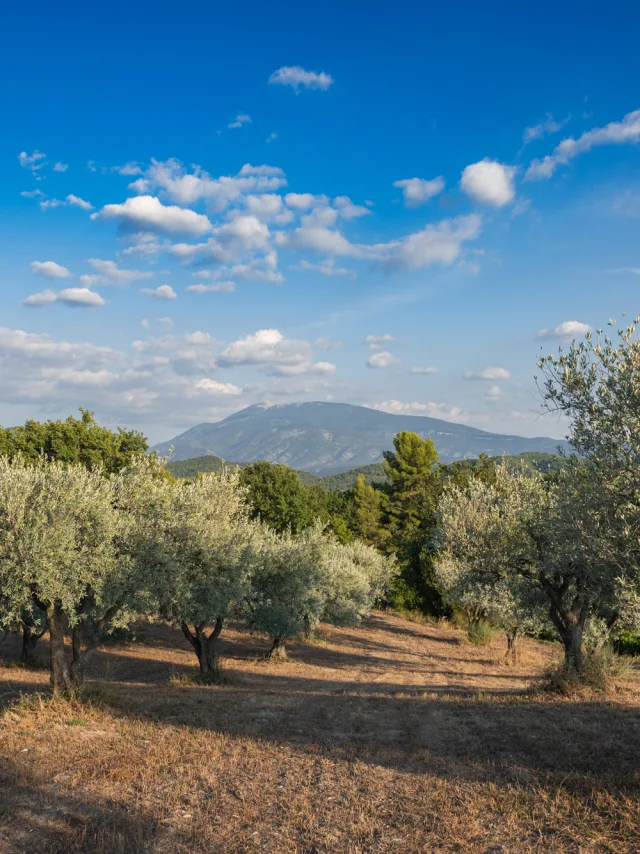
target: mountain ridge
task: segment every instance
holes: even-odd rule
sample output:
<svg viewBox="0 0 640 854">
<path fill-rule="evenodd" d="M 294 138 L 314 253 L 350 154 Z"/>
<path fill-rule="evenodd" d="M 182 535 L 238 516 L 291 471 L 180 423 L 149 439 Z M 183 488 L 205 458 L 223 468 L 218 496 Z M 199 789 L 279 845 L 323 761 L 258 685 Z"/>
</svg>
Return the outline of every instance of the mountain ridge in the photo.
<svg viewBox="0 0 640 854">
<path fill-rule="evenodd" d="M 156 444 L 152 449 L 163 455 L 171 454 L 172 462 L 200 456 L 213 455 L 239 462 L 250 462 L 260 459 L 277 462 L 318 475 L 334 474 L 380 461 L 384 450 L 392 449 L 394 436 L 405 429 L 433 439 L 442 462 L 476 458 L 482 452 L 489 456 L 514 455 L 525 452 L 557 453 L 558 447 L 567 448 L 566 442 L 546 437 L 526 438 L 508 434 L 499 434 L 426 416 L 392 414 L 355 405 L 329 402 L 310 402 L 289 404 L 255 404 L 237 412 L 218 422 L 198 424 L 168 441 Z"/>
</svg>

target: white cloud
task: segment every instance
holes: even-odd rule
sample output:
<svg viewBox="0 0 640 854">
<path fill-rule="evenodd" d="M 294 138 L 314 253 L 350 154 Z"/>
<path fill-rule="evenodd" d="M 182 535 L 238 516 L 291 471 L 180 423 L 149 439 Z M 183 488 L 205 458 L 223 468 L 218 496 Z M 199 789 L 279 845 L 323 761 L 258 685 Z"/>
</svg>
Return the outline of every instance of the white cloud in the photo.
<svg viewBox="0 0 640 854">
<path fill-rule="evenodd" d="M 279 362 L 295 364 L 307 358 L 309 348 L 307 342 L 288 340 L 276 329 L 262 329 L 228 345 L 221 353 L 221 364 L 231 365 L 246 364 L 261 364 L 271 362 Z"/>
<path fill-rule="evenodd" d="M 143 288 L 141 292 L 157 299 L 168 300 L 173 300 L 177 298 L 177 294 L 170 285 L 165 284 L 157 286 L 155 289 Z"/>
<path fill-rule="evenodd" d="M 215 293 L 234 292 L 236 288 L 235 283 L 231 281 L 217 281 L 209 284 L 198 283 L 196 284 L 190 285 L 186 288 L 186 292 L 200 294 Z"/>
<path fill-rule="evenodd" d="M 195 382 L 195 388 L 215 395 L 224 396 L 241 394 L 242 390 L 236 386 L 230 383 L 225 383 L 219 382 L 210 378 L 204 378 Z"/>
<path fill-rule="evenodd" d="M 357 246 L 353 245 L 340 233 L 323 227 L 302 227 L 287 233 L 280 232 L 276 233 L 276 241 L 278 245 L 300 250 L 309 250 L 324 254 L 359 257 L 360 253 Z"/>
<path fill-rule="evenodd" d="M 138 271 L 119 268 L 116 262 L 109 260 L 105 260 L 92 258 L 88 260 L 96 271 L 96 274 L 85 274 L 80 277 L 80 283 L 84 286 L 89 287 L 97 285 L 108 286 L 126 286 L 136 281 L 146 280 L 152 277 L 154 273 L 147 271 Z"/>
<path fill-rule="evenodd" d="M 115 219 L 123 230 L 137 231 L 158 232 L 170 235 L 186 235 L 194 237 L 199 236 L 212 229 L 211 223 L 207 217 L 194 211 L 176 206 L 165 206 L 154 196 L 144 195 L 129 198 L 122 204 L 107 204 L 98 212 L 91 215 L 92 219 Z"/>
<path fill-rule="evenodd" d="M 506 380 L 510 378 L 510 374 L 508 370 L 504 368 L 496 366 L 488 366 L 478 371 L 468 371 L 464 373 L 463 378 L 469 380 Z"/>
<path fill-rule="evenodd" d="M 354 204 L 348 196 L 339 196 L 333 199 L 333 205 L 338 211 L 340 217 L 346 220 L 350 220 L 371 214 L 371 211 L 366 207 L 360 205 Z"/>
<path fill-rule="evenodd" d="M 640 267 L 624 267 L 613 269 L 607 272 L 613 274 L 621 274 L 640 275 Z"/>
<path fill-rule="evenodd" d="M 449 265 L 459 258 L 465 241 L 475 239 L 480 232 L 482 220 L 477 213 L 442 221 L 436 225 L 431 225 L 402 239 L 374 245 L 352 244 L 338 231 L 323 227 L 310 227 L 305 225 L 290 232 L 278 232 L 275 237 L 278 245 L 300 250 L 309 250 L 324 254 L 354 257 L 360 259 L 369 259 L 387 268 L 415 270 L 435 264 Z"/>
<path fill-rule="evenodd" d="M 482 220 L 479 215 L 474 214 L 441 221 L 436 225 L 428 225 L 422 230 L 412 234 L 402 240 L 368 247 L 365 256 L 375 258 L 386 267 L 413 270 L 423 268 L 434 264 L 449 265 L 459 258 L 464 241 L 475 239 L 480 234 Z"/>
<path fill-rule="evenodd" d="M 67 171 L 69 167 L 68 168 L 68 164 L 61 162 L 56 162 L 53 167 L 53 171 L 63 173 Z"/>
<path fill-rule="evenodd" d="M 143 170 L 137 162 L 130 161 L 121 166 L 114 166 L 110 170 L 122 176 L 134 176 L 143 174 Z"/>
<path fill-rule="evenodd" d="M 236 176 L 222 176 L 215 179 L 198 166 L 192 166 L 192 172 L 187 172 L 181 162 L 176 159 L 170 159 L 164 162 L 153 160 L 143 177 L 129 186 L 136 192 L 146 195 L 152 189 L 157 188 L 162 195 L 181 205 L 189 205 L 203 200 L 215 211 L 224 210 L 228 205 L 241 199 L 243 194 L 272 192 L 286 185 L 286 178 L 282 169 L 264 164 L 259 166 L 245 164 Z"/>
<path fill-rule="evenodd" d="M 377 369 L 386 368 L 395 364 L 399 364 L 400 360 L 388 351 L 380 351 L 372 354 L 367 360 L 366 364 L 368 368 Z"/>
<path fill-rule="evenodd" d="M 240 113 L 236 117 L 227 127 L 231 129 L 240 128 L 245 124 L 251 123 L 253 121 L 249 115 Z"/>
<path fill-rule="evenodd" d="M 104 299 L 98 294 L 84 287 L 77 288 L 69 288 L 58 291 L 48 290 L 28 296 L 23 302 L 23 304 L 31 307 L 42 307 L 56 302 L 60 302 L 69 306 L 78 307 L 93 307 L 102 306 L 106 304 Z"/>
<path fill-rule="evenodd" d="M 416 375 L 431 375 L 437 373 L 437 369 L 435 367 L 427 366 L 421 367 L 417 366 L 411 368 L 410 373 Z"/>
<path fill-rule="evenodd" d="M 278 138 L 278 134 L 274 132 L 273 132 L 266 138 L 266 142 L 269 143 L 276 140 Z"/>
<path fill-rule="evenodd" d="M 426 404 L 418 402 L 403 402 L 393 399 L 376 404 L 369 405 L 369 408 L 393 414 L 417 415 L 448 420 L 455 422 L 463 423 L 467 421 L 469 417 L 463 410 L 458 407 L 443 403 L 437 403 L 429 400 Z"/>
<path fill-rule="evenodd" d="M 499 398 L 503 395 L 502 389 L 497 385 L 493 384 L 486 392 L 485 397 L 489 400 L 495 400 Z"/>
<path fill-rule="evenodd" d="M 59 207 L 64 207 L 73 206 L 78 207 L 86 211 L 92 210 L 94 205 L 73 194 L 66 195 L 65 201 L 53 198 L 40 201 L 40 207 L 42 210 L 53 209 Z M 44 194 L 40 194 L 44 198 Z"/>
<path fill-rule="evenodd" d="M 621 121 L 610 123 L 603 127 L 593 129 L 582 134 L 578 139 L 568 138 L 559 143 L 551 154 L 541 159 L 533 160 L 524 176 L 527 181 L 552 177 L 559 165 L 566 165 L 574 158 L 598 146 L 617 144 L 634 144 L 640 141 L 640 109 L 626 114 Z"/>
<path fill-rule="evenodd" d="M 269 78 L 269 84 L 278 84 L 292 87 L 297 93 L 302 88 L 316 90 L 326 90 L 333 84 L 334 80 L 328 73 L 322 72 L 314 72 L 308 71 L 299 66 L 293 66 L 291 67 L 283 66 L 272 73 Z"/>
<path fill-rule="evenodd" d="M 331 206 L 321 206 L 313 209 L 308 213 L 301 217 L 301 221 L 303 228 L 307 229 L 316 228 L 332 228 L 337 223 L 339 215 L 339 211 Z"/>
<path fill-rule="evenodd" d="M 53 340 L 45 335 L 0 327 L 0 394 L 6 405 L 21 403 L 36 412 L 38 406 L 48 417 L 65 415 L 76 407 L 79 398 L 98 413 L 98 417 L 114 424 L 121 423 L 124 415 L 129 425 L 167 422 L 174 428 L 176 411 L 186 421 L 218 420 L 239 407 L 219 407 L 217 401 L 237 401 L 243 390 L 233 384 L 220 382 L 211 375 L 216 366 L 212 356 L 213 343 L 192 345 L 181 339 L 166 336 L 166 349 L 156 356 L 152 350 L 133 348 L 131 358 L 118 351 L 89 344 Z"/>
<path fill-rule="evenodd" d="M 278 329 L 261 329 L 227 345 L 219 355 L 218 362 L 222 367 L 230 367 L 240 365 L 258 365 L 265 373 L 275 376 L 319 375 L 332 374 L 336 368 L 331 362 L 314 362 L 312 348 L 308 341 L 285 338 Z"/>
<path fill-rule="evenodd" d="M 269 366 L 267 373 L 277 376 L 317 375 L 330 375 L 334 373 L 336 369 L 336 365 L 332 363 L 324 361 L 315 362 L 308 360 L 293 364 L 273 365 Z"/>
<path fill-rule="evenodd" d="M 39 198 L 44 199 L 45 195 L 40 189 L 36 189 L 31 191 L 21 191 L 20 196 L 27 198 Z"/>
<path fill-rule="evenodd" d="M 372 351 L 381 350 L 386 345 L 396 342 L 396 338 L 392 334 L 375 335 L 371 334 L 366 336 L 364 342 Z"/>
<path fill-rule="evenodd" d="M 445 186 L 444 180 L 442 175 L 430 180 L 427 180 L 415 177 L 410 179 L 404 179 L 394 182 L 393 187 L 403 190 L 403 194 L 404 202 L 407 207 L 417 207 L 421 205 L 426 204 L 429 200 L 443 191 Z"/>
<path fill-rule="evenodd" d="M 461 188 L 465 193 L 478 202 L 499 207 L 503 206 L 511 202 L 515 195 L 514 183 L 515 169 L 485 157 L 483 161 L 468 165 L 463 171 L 460 183 Z"/>
<path fill-rule="evenodd" d="M 38 262 L 40 261 L 35 261 L 30 264 L 32 272 L 37 275 L 52 279 L 68 278 L 72 275 L 69 269 L 52 261 Z"/>
<path fill-rule="evenodd" d="M 66 195 L 66 202 L 70 205 L 79 207 L 85 211 L 92 210 L 94 205 L 73 194 Z"/>
<path fill-rule="evenodd" d="M 18 159 L 21 166 L 35 173 L 41 169 L 46 165 L 46 155 L 36 149 L 29 156 L 26 151 L 19 152 Z"/>
<path fill-rule="evenodd" d="M 212 336 L 208 333 L 197 330 L 191 333 L 186 333 L 184 337 L 185 341 L 189 344 L 207 344 L 211 342 Z"/>
<path fill-rule="evenodd" d="M 307 210 L 316 207 L 327 205 L 329 201 L 327 195 L 315 195 L 308 193 L 288 193 L 284 198 L 287 206 L 300 210 Z"/>
<path fill-rule="evenodd" d="M 547 113 L 546 118 L 541 122 L 533 126 L 525 128 L 523 135 L 523 143 L 526 145 L 537 139 L 539 139 L 547 135 L 558 132 L 570 119 L 570 116 L 561 121 L 556 121 L 550 113 Z"/>
<path fill-rule="evenodd" d="M 565 321 L 550 329 L 543 329 L 539 330 L 536 337 L 543 340 L 571 340 L 577 337 L 581 337 L 590 332 L 593 332 L 593 328 L 585 323 L 577 321 Z"/>
<path fill-rule="evenodd" d="M 58 199 L 53 198 L 51 199 L 40 200 L 40 206 L 41 210 L 54 209 L 61 206 L 65 206 L 65 202 Z"/>
<path fill-rule="evenodd" d="M 244 202 L 250 214 L 256 216 L 260 221 L 267 222 L 274 222 L 281 225 L 286 224 L 292 221 L 294 217 L 293 213 L 285 207 L 282 197 L 277 194 L 265 194 L 257 195 L 249 194 L 244 198 Z"/>
<path fill-rule="evenodd" d="M 240 260 L 244 253 L 260 250 L 268 252 L 270 234 L 268 226 L 260 221 L 255 215 L 238 215 L 229 222 L 213 228 L 213 236 L 206 243 L 198 244 L 188 244 L 182 243 L 174 245 L 170 250 L 173 256 L 185 261 L 198 260 L 219 263 L 231 263 Z"/>
<path fill-rule="evenodd" d="M 319 263 L 315 264 L 303 259 L 297 264 L 290 266 L 290 269 L 300 272 L 318 272 L 327 277 L 334 276 L 351 276 L 355 277 L 355 272 L 343 267 L 336 267 L 335 262 L 333 258 L 329 258 Z"/>
</svg>

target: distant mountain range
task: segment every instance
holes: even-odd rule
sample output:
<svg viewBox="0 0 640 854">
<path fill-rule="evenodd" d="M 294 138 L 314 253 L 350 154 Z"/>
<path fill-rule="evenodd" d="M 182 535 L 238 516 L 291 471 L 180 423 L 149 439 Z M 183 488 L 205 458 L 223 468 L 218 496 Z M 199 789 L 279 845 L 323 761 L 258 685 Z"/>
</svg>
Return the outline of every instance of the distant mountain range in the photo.
<svg viewBox="0 0 640 854">
<path fill-rule="evenodd" d="M 550 438 L 529 438 L 491 433 L 467 426 L 422 416 L 394 415 L 363 407 L 339 403 L 315 402 L 308 403 L 273 405 L 257 404 L 240 411 L 219 422 L 200 424 L 166 442 L 155 445 L 152 450 L 175 461 L 211 455 L 235 462 L 266 460 L 322 476 L 341 472 L 381 461 L 383 450 L 392 449 L 394 436 L 401 431 L 411 431 L 434 440 L 441 462 L 475 458 L 482 452 L 490 456 L 515 455 L 525 452 L 557 453 L 558 447 L 566 448 L 566 442 Z"/>
</svg>

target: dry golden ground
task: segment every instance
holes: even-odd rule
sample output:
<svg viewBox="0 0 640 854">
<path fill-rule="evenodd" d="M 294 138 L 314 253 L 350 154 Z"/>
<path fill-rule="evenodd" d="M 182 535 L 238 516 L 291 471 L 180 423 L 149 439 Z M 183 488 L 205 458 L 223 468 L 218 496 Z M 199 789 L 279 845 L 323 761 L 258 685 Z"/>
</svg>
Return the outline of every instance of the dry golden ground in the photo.
<svg viewBox="0 0 640 854">
<path fill-rule="evenodd" d="M 502 665 L 503 641 L 499 638 L 489 647 L 473 647 L 455 629 L 422 625 L 376 613 L 359 629 L 322 628 L 319 641 L 292 646 L 288 662 L 258 662 L 265 644 L 241 631 L 224 630 L 225 684 L 205 687 L 187 681 L 197 661 L 180 634 L 162 627 L 141 626 L 140 642 L 104 647 L 93 664 L 83 701 L 50 701 L 33 692 L 47 688 L 47 671 L 0 668 L 0 701 L 8 707 L 0 722 L 0 853 L 63 852 L 178 854 L 262 852 L 277 854 L 412 854 L 416 852 L 475 852 L 492 854 L 640 852 L 640 682 L 635 675 L 610 699 L 566 700 L 537 696 L 530 685 L 559 654 L 558 647 L 525 640 L 519 666 Z"/>
</svg>

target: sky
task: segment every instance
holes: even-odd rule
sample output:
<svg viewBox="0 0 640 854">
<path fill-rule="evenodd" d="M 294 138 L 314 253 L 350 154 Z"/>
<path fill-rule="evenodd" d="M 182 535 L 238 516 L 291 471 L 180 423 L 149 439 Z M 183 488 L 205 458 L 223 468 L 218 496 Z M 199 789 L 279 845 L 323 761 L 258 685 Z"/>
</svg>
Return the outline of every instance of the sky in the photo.
<svg viewBox="0 0 640 854">
<path fill-rule="evenodd" d="M 566 426 L 541 412 L 535 359 L 623 316 L 640 314 L 640 79 L 636 52 L 640 8 L 630 3 L 497 2 L 268 4 L 68 3 L 56 6 L 35 0 L 26 11 L 14 5 L 6 11 L 0 47 L 2 133 L 0 137 L 0 424 L 9 425 L 93 410 L 102 423 L 140 429 L 155 443 L 204 421 L 216 421 L 253 403 L 280 404 L 313 400 L 346 402 L 404 414 L 427 415 L 503 433 L 562 436 Z"/>
</svg>

